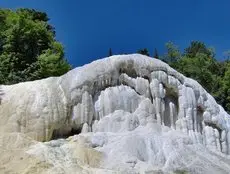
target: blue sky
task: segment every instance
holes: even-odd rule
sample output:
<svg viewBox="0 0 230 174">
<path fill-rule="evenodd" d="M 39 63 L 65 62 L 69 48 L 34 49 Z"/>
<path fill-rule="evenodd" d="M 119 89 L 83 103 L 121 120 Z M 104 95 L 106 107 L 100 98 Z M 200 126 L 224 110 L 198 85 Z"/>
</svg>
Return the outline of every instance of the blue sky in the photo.
<svg viewBox="0 0 230 174">
<path fill-rule="evenodd" d="M 218 60 L 222 57 L 222 52 L 230 49 L 230 0 L 115 0 L 24 0 L 0 0 L 0 7 L 13 9 L 21 7 L 27 7 L 32 8 L 46 12 L 50 18 L 50 22 L 56 29 L 57 39 L 62 42 L 65 48 L 66 56 L 69 61 L 74 67 L 88 63 L 96 59 L 104 57 L 108 55 L 108 51 L 111 46 L 114 54 L 125 53 L 132 53 L 141 48 L 148 48 L 152 55 L 154 48 L 157 48 L 159 54 L 163 54 L 165 50 L 164 46 L 167 41 L 173 41 L 182 50 L 189 44 L 191 40 L 199 40 L 204 41 L 207 45 L 215 47 Z"/>
</svg>

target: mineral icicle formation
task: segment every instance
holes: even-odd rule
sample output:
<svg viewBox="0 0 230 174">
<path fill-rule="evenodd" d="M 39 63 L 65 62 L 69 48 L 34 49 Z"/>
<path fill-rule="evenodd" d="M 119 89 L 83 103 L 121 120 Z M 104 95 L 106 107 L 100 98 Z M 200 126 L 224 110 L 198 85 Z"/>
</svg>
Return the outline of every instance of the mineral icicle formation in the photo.
<svg viewBox="0 0 230 174">
<path fill-rule="evenodd" d="M 62 144 L 68 144 L 68 140 L 80 143 L 87 144 L 87 148 L 100 152 L 100 162 L 93 168 L 103 168 L 104 171 L 96 171 L 96 169 L 90 172 L 107 173 L 117 171 L 128 173 L 156 171 L 169 172 L 182 168 L 191 173 L 208 173 L 212 171 L 219 173 L 228 173 L 230 169 L 230 117 L 224 110 L 197 82 L 184 76 L 159 60 L 136 54 L 131 55 L 114 56 L 96 61 L 75 69 L 60 77 L 22 83 L 10 86 L 0 86 L 0 133 L 19 133 L 38 141 L 45 141 L 56 142 L 58 147 L 63 151 Z M 50 142 L 45 142 L 44 145 L 36 145 L 26 153 L 32 154 L 49 161 L 48 157 L 41 157 L 41 154 L 46 153 Z M 59 138 L 67 138 L 61 142 Z M 188 160 L 188 157 L 194 158 Z"/>
</svg>

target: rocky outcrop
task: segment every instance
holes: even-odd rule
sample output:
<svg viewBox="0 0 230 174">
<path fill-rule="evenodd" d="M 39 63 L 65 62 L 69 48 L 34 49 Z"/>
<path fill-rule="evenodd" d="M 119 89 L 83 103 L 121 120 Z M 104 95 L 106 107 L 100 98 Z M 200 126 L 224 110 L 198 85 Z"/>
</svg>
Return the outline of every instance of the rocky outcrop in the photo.
<svg viewBox="0 0 230 174">
<path fill-rule="evenodd" d="M 96 61 L 75 69 L 60 77 L 22 83 L 10 86 L 1 85 L 0 124 L 0 133 L 3 137 L 7 135 L 18 134 L 25 136 L 32 140 L 34 145 L 23 147 L 23 154 L 40 161 L 46 161 L 45 166 L 43 173 L 49 172 L 54 173 L 62 172 L 67 173 L 81 172 L 102 173 L 135 173 L 157 172 L 168 173 L 179 170 L 191 173 L 228 173 L 230 169 L 230 118 L 223 108 L 217 104 L 213 97 L 209 94 L 194 80 L 187 78 L 159 60 L 140 55 L 135 55 L 114 56 Z M 37 163 L 33 164 L 33 170 Z"/>
</svg>

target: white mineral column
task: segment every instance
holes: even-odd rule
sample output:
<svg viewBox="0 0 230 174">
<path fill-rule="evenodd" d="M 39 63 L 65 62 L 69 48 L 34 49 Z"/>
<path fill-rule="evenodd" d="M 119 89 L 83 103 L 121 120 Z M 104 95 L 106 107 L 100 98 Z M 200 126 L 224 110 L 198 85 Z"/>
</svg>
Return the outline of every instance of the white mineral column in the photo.
<svg viewBox="0 0 230 174">
<path fill-rule="evenodd" d="M 99 120 L 95 120 L 93 123 L 92 128 L 92 132 L 96 132 L 97 131 L 98 121 Z"/>
<path fill-rule="evenodd" d="M 174 103 L 170 102 L 169 104 L 170 112 L 170 117 L 169 115 L 170 119 L 170 124 L 172 129 L 175 129 L 174 117 L 176 116 L 175 106 Z"/>
<path fill-rule="evenodd" d="M 73 112 L 73 118 L 72 118 L 75 125 L 80 125 L 81 123 L 81 103 L 78 103 L 75 107 L 74 105 Z"/>
<path fill-rule="evenodd" d="M 193 109 L 192 108 L 188 108 L 186 112 L 186 114 L 187 126 L 188 130 L 193 130 L 193 117 L 192 119 L 193 115 L 192 116 L 193 112 L 192 113 Z"/>
<path fill-rule="evenodd" d="M 159 92 L 159 81 L 157 79 L 153 79 L 151 83 L 150 82 L 150 86 L 151 94 L 153 98 L 158 97 L 160 97 Z"/>
<path fill-rule="evenodd" d="M 185 103 L 186 99 L 185 101 L 184 87 L 185 86 L 181 85 L 177 88 L 179 88 L 178 93 L 178 103 L 179 107 L 178 114 L 178 120 L 176 120 L 176 124 L 177 123 L 175 128 L 177 129 L 181 129 L 184 133 L 187 132 L 187 121 L 185 120 L 186 112 L 186 107 L 187 107 Z"/>
<path fill-rule="evenodd" d="M 165 125 L 165 102 L 162 98 L 161 101 L 161 105 L 159 106 L 161 106 L 160 110 L 161 120 L 161 124 L 164 125 Z"/>
<path fill-rule="evenodd" d="M 226 138 L 227 148 L 227 154 L 230 154 L 230 131 L 228 131 L 227 134 Z"/>
<path fill-rule="evenodd" d="M 181 126 L 182 132 L 187 133 L 188 133 L 188 127 L 187 129 L 188 122 L 187 124 L 188 120 L 186 118 L 182 118 L 180 119 L 181 121 Z"/>
<path fill-rule="evenodd" d="M 90 93 L 86 92 L 85 92 L 82 97 L 82 105 L 84 109 L 84 114 L 82 116 L 84 115 L 84 121 L 88 123 L 90 126 L 93 118 L 94 112 L 94 107 L 92 99 L 92 96 L 88 94 Z"/>
<path fill-rule="evenodd" d="M 209 126 L 205 126 L 204 130 L 205 132 L 205 138 L 206 146 L 213 150 L 216 150 L 216 139 L 215 134 L 213 128 Z"/>
<path fill-rule="evenodd" d="M 161 115 L 161 111 L 160 113 L 161 109 L 161 99 L 157 97 L 155 98 L 156 104 L 156 109 L 157 123 L 161 124 L 162 120 Z"/>
<path fill-rule="evenodd" d="M 164 98 L 165 96 L 165 90 L 162 83 L 160 83 L 159 86 L 159 96 L 160 98 Z"/>
<path fill-rule="evenodd" d="M 227 147 L 226 136 L 226 132 L 224 129 L 221 133 L 221 140 L 222 152 L 226 154 L 227 154 Z"/>
<path fill-rule="evenodd" d="M 89 132 L 89 127 L 87 123 L 84 123 L 82 128 L 81 133 L 85 133 Z"/>
<path fill-rule="evenodd" d="M 216 129 L 214 129 L 215 136 L 216 142 L 216 149 L 221 152 L 220 138 L 219 131 Z"/>
<path fill-rule="evenodd" d="M 194 131 L 197 132 L 198 130 L 198 124 L 197 113 L 197 109 L 195 105 L 193 111 L 194 125 Z"/>
</svg>

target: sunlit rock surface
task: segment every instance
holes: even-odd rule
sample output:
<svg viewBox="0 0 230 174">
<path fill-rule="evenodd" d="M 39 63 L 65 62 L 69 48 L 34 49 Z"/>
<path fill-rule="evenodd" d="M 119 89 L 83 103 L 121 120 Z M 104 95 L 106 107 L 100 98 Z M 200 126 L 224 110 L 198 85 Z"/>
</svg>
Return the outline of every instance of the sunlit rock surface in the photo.
<svg viewBox="0 0 230 174">
<path fill-rule="evenodd" d="M 10 86 L 0 85 L 0 173 L 99 173 L 129 174 L 144 173 L 198 173 L 202 174 L 219 173 L 230 173 L 230 118 L 223 108 L 217 104 L 213 97 L 206 92 L 204 88 L 195 81 L 185 77 L 159 60 L 136 54 L 131 55 L 114 56 L 96 61 L 75 69 L 60 77 L 22 83 Z"/>
</svg>

